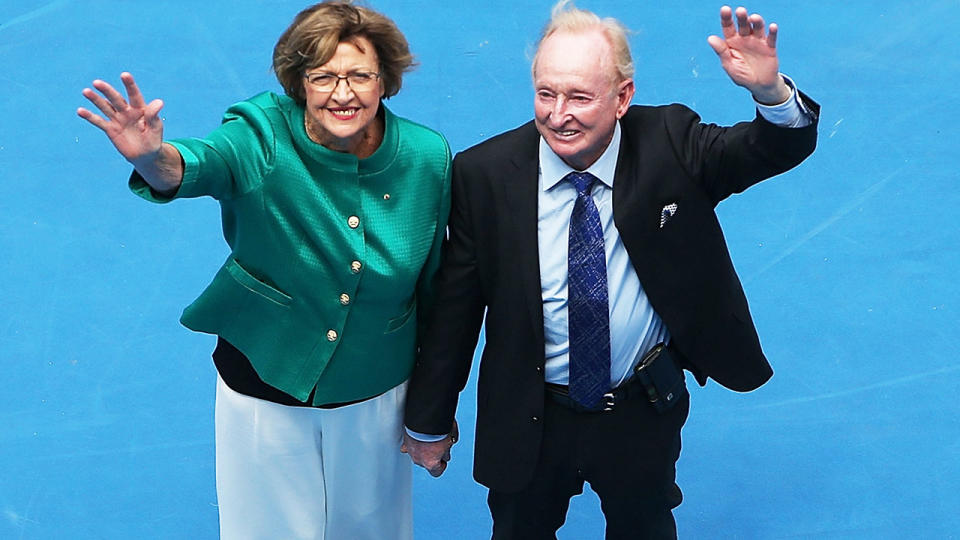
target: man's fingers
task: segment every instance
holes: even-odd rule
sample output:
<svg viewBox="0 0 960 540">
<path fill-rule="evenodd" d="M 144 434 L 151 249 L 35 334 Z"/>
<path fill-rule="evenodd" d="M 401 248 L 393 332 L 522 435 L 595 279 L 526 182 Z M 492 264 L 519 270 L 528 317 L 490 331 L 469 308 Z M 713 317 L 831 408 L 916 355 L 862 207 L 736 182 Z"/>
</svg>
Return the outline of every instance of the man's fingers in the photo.
<svg viewBox="0 0 960 540">
<path fill-rule="evenodd" d="M 736 27 L 733 21 L 733 10 L 728 6 L 722 6 L 720 12 L 722 32 L 725 38 L 730 38 L 736 35 Z"/>
<path fill-rule="evenodd" d="M 400 451 L 409 455 L 413 463 L 426 469 L 431 476 L 438 477 L 444 472 L 451 457 L 450 449 L 452 446 L 454 437 L 453 433 L 444 440 L 429 443 L 419 442 L 405 434 L 402 442 Z"/>
<path fill-rule="evenodd" d="M 724 54 L 728 47 L 725 41 L 719 37 L 714 35 L 708 36 L 708 43 L 717 55 L 719 56 Z"/>
<path fill-rule="evenodd" d="M 751 27 L 748 18 L 748 13 L 745 7 L 738 7 L 735 12 L 735 16 L 736 16 L 739 35 L 743 37 L 749 36 L 751 32 Z"/>
<path fill-rule="evenodd" d="M 447 465 L 445 461 L 441 461 L 434 467 L 427 469 L 430 475 L 434 477 L 440 477 L 445 470 Z"/>
<path fill-rule="evenodd" d="M 752 14 L 749 18 L 749 22 L 751 29 L 752 33 L 757 37 L 761 38 L 765 36 L 765 22 L 761 15 L 757 14 Z"/>
<path fill-rule="evenodd" d="M 771 23 L 769 26 L 769 32 L 767 36 L 767 45 L 772 49 L 776 47 L 777 35 L 778 29 L 778 25 L 775 23 Z"/>
<path fill-rule="evenodd" d="M 736 37 L 747 37 L 752 36 L 766 39 L 768 46 L 775 48 L 777 28 L 775 22 L 767 25 L 762 16 L 756 13 L 751 14 L 742 6 L 733 10 L 728 6 L 723 6 L 720 11 L 723 39 L 730 39 Z M 710 42 L 716 52 L 721 52 L 712 38 Z"/>
</svg>

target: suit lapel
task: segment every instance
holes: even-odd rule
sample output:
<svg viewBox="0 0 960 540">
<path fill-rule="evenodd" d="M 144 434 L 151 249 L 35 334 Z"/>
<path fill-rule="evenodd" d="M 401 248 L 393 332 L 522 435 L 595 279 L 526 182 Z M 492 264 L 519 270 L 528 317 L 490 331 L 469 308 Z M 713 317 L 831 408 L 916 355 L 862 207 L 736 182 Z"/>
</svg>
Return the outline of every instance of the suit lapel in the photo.
<svg viewBox="0 0 960 540">
<path fill-rule="evenodd" d="M 531 122 L 531 129 L 525 132 L 522 142 L 511 160 L 513 167 L 505 172 L 508 176 L 499 184 L 503 190 L 500 195 L 506 202 L 509 226 L 507 233 L 514 246 L 509 250 L 516 258 L 510 261 L 504 261 L 506 275 L 516 275 L 521 281 L 524 298 L 523 303 L 527 309 L 534 335 L 540 344 L 544 343 L 542 299 L 540 276 L 538 239 L 538 200 L 539 178 L 538 148 L 539 136 Z"/>
<path fill-rule="evenodd" d="M 615 175 L 613 194 L 613 204 L 614 220 L 621 236 L 631 237 L 642 234 L 652 234 L 656 230 L 649 227 L 653 216 L 657 190 L 656 178 L 643 169 L 642 145 L 633 139 L 638 136 L 638 129 L 629 121 L 621 120 L 621 141 Z M 637 255 L 631 252 L 631 256 Z"/>
</svg>

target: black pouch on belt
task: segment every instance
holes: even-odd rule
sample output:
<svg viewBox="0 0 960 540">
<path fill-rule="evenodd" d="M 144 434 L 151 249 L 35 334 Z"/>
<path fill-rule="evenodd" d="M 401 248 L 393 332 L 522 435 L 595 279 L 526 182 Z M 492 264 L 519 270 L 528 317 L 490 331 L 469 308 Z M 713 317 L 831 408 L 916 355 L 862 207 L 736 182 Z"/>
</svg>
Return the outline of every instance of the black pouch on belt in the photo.
<svg viewBox="0 0 960 540">
<path fill-rule="evenodd" d="M 660 343 L 647 352 L 634 369 L 634 375 L 646 391 L 648 400 L 658 412 L 665 412 L 672 408 L 687 392 L 682 371 L 678 364 L 674 359 L 669 347 L 664 344 Z"/>
</svg>

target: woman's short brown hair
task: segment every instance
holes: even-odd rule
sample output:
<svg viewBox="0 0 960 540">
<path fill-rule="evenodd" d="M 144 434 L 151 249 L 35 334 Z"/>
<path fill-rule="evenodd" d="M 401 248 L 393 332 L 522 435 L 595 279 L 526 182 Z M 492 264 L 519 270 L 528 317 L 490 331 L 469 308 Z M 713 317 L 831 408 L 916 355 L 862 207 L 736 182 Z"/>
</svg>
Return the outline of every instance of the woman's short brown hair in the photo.
<svg viewBox="0 0 960 540">
<path fill-rule="evenodd" d="M 392 20 L 381 14 L 368 8 L 353 5 L 351 0 L 336 0 L 322 2 L 309 7 L 300 12 L 279 39 L 274 49 L 273 60 L 273 69 L 286 94 L 301 104 L 305 103 L 304 78 L 306 71 L 326 64 L 333 56 L 339 43 L 364 37 L 374 45 L 379 62 L 380 78 L 384 87 L 384 97 L 388 98 L 398 93 L 402 85 L 402 74 L 413 67 L 414 63 L 406 39 Z"/>
</svg>

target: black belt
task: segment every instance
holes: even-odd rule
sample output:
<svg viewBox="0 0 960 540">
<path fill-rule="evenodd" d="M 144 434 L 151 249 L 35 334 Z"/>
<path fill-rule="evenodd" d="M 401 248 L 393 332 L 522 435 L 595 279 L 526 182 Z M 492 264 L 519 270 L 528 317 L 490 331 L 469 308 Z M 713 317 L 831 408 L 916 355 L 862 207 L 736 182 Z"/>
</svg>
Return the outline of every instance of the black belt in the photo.
<svg viewBox="0 0 960 540">
<path fill-rule="evenodd" d="M 578 412 L 606 412 L 613 411 L 619 403 L 636 396 L 647 396 L 647 391 L 637 377 L 631 377 L 615 388 L 604 394 L 598 404 L 594 407 L 587 407 L 582 405 L 569 396 L 568 386 L 551 383 L 546 383 L 546 397 L 565 407 Z"/>
</svg>

